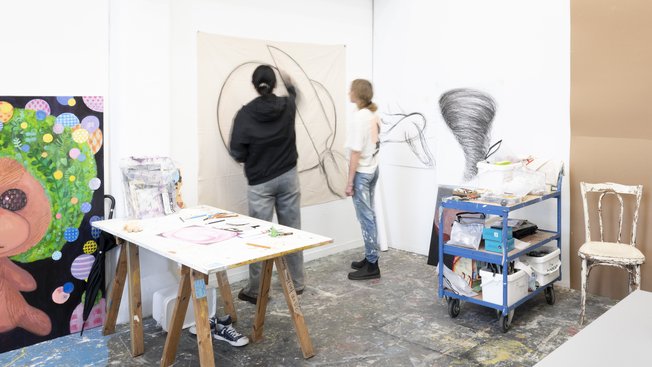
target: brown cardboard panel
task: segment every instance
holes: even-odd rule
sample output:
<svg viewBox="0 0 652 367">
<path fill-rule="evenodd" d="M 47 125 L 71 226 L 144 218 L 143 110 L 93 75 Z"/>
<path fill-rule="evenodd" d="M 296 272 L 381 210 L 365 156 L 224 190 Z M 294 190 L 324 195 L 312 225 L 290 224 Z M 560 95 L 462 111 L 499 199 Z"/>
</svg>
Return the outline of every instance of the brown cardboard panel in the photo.
<svg viewBox="0 0 652 367">
<path fill-rule="evenodd" d="M 630 139 L 598 137 L 572 136 L 571 146 L 570 179 L 571 200 L 570 205 L 570 249 L 571 287 L 579 289 L 580 283 L 580 260 L 576 253 L 584 240 L 584 224 L 582 202 L 579 186 L 580 181 L 591 182 L 616 182 L 624 184 L 640 184 L 644 185 L 639 220 L 637 247 L 646 255 L 647 261 L 642 267 L 642 289 L 652 291 L 652 160 L 649 155 L 652 148 L 652 140 L 644 139 Z M 627 295 L 627 276 L 625 270 L 599 267 L 592 270 L 589 280 L 589 292 L 619 299 Z"/>
<path fill-rule="evenodd" d="M 652 57 L 652 0 L 571 0 L 571 109 L 572 135 L 652 139 Z"/>
</svg>

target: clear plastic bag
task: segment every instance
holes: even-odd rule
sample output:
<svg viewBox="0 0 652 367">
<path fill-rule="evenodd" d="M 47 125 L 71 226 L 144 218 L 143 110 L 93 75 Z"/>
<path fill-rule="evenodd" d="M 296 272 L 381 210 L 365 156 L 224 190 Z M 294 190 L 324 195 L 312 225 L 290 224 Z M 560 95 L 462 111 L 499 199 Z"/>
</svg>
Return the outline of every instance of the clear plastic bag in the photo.
<svg viewBox="0 0 652 367">
<path fill-rule="evenodd" d="M 179 172 L 170 157 L 130 157 L 121 160 L 121 168 L 129 217 L 139 219 L 162 216 L 173 213 L 177 210 L 175 186 L 179 179 Z"/>
<path fill-rule="evenodd" d="M 476 250 L 479 249 L 480 244 L 484 227 L 485 215 L 482 213 L 473 213 L 463 212 L 457 214 L 457 219 L 453 222 L 449 244 L 471 248 Z"/>
</svg>

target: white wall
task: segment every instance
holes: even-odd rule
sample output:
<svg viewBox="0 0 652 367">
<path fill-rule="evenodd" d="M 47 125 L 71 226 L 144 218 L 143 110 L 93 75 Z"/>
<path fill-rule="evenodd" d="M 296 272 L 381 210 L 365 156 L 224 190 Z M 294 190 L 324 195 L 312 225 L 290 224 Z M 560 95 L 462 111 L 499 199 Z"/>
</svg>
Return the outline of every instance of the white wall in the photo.
<svg viewBox="0 0 652 367">
<path fill-rule="evenodd" d="M 108 85 L 108 0 L 100 0 L 92 2 L 81 0 L 65 0 L 56 2 L 45 0 L 23 0 L 2 2 L 3 19 L 0 23 L 0 33 L 2 37 L 2 82 L 0 82 L 0 95 L 29 96 L 97 95 L 106 96 Z"/>
<path fill-rule="evenodd" d="M 197 82 L 196 35 L 198 31 L 233 36 L 281 41 L 323 44 L 345 44 L 347 48 L 346 63 L 347 81 L 360 77 L 371 78 L 372 60 L 372 5 L 370 0 L 305 1 L 295 0 L 263 1 L 209 0 L 176 1 L 168 0 L 112 0 L 111 5 L 111 95 L 112 126 L 111 139 L 112 158 L 110 166 L 114 194 L 121 205 L 124 201 L 118 160 L 131 155 L 169 155 L 177 162 L 184 176 L 183 195 L 187 205 L 197 205 Z M 302 208 L 302 228 L 334 238 L 336 243 L 328 247 L 306 251 L 305 261 L 361 245 L 361 234 L 350 200 L 341 200 L 317 206 Z M 175 282 L 175 266 L 148 252 L 141 250 L 141 265 L 143 312 L 145 316 L 151 314 L 152 293 Z M 230 281 L 237 281 L 246 277 L 246 266 L 229 272 Z M 117 322 L 127 322 L 128 306 L 123 302 Z"/>
<path fill-rule="evenodd" d="M 408 1 L 374 0 L 374 83 L 381 108 L 401 106 L 407 112 L 418 111 L 426 115 L 433 140 L 431 148 L 436 160 L 436 173 L 426 170 L 385 165 L 381 167 L 384 178 L 385 220 L 388 225 L 390 246 L 426 254 L 428 249 L 435 203 L 437 184 L 462 184 L 463 157 L 461 149 L 444 123 L 438 105 L 440 94 L 454 88 L 475 88 L 489 93 L 498 104 L 491 140 L 503 139 L 503 150 L 564 161 L 568 169 L 570 136 L 569 106 L 570 34 L 570 1 L 472 0 Z M 542 227 L 554 229 L 556 224 L 555 206 L 546 204 L 517 214 L 530 219 Z M 562 234 L 563 256 L 568 260 L 569 191 L 564 187 Z M 563 273 L 566 283 L 568 278 L 568 261 L 564 261 Z"/>
</svg>

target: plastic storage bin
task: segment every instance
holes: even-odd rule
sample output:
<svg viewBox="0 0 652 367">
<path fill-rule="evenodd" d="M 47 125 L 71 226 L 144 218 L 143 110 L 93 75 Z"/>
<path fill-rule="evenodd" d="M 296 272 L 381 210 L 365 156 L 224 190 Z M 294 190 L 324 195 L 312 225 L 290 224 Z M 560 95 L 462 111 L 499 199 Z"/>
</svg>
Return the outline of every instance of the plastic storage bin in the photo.
<svg viewBox="0 0 652 367">
<path fill-rule="evenodd" d="M 536 276 L 536 285 L 537 287 L 545 285 L 551 282 L 559 277 L 560 271 L 561 261 L 559 256 L 560 252 L 559 248 L 542 247 L 542 248 L 535 252 L 543 256 L 534 256 L 526 255 L 519 257 L 520 261 L 529 265 Z"/>
<path fill-rule="evenodd" d="M 167 332 L 170 324 L 177 296 L 178 287 L 177 285 L 157 290 L 153 295 L 152 316 L 163 329 Z M 215 315 L 216 309 L 216 288 L 207 288 L 206 291 L 208 306 L 208 316 L 209 318 Z M 188 308 L 186 312 L 182 328 L 185 329 L 195 324 L 193 302 L 191 298 L 188 304 Z"/>
<path fill-rule="evenodd" d="M 485 250 L 488 251 L 502 253 L 503 251 L 503 245 L 501 241 L 487 240 L 485 238 Z M 514 249 L 514 245 L 515 241 L 513 237 L 507 241 L 507 250 L 508 252 Z"/>
<path fill-rule="evenodd" d="M 498 274 L 488 271 L 480 270 L 482 289 L 482 297 L 484 301 L 501 305 L 503 304 L 503 286 L 502 282 L 503 278 L 502 274 Z M 528 274 L 525 272 L 520 270 L 515 273 L 507 276 L 508 284 L 507 288 L 508 296 L 507 302 L 508 306 L 513 304 L 525 297 L 528 293 Z"/>
<path fill-rule="evenodd" d="M 483 229 L 483 233 L 482 235 L 483 239 L 488 240 L 497 241 L 501 241 L 502 237 L 502 228 L 497 228 L 487 227 Z M 509 239 L 513 238 L 512 233 L 512 228 L 510 227 L 508 228 L 507 229 L 507 239 Z"/>
</svg>

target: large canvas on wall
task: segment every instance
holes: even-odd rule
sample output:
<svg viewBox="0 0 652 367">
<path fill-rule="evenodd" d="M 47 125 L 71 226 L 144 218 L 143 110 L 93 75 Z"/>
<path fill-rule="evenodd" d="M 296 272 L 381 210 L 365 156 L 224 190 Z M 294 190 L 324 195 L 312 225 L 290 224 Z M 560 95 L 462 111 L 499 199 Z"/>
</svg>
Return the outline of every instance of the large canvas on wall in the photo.
<svg viewBox="0 0 652 367">
<path fill-rule="evenodd" d="M 100 232 L 91 228 L 91 222 L 103 218 L 103 98 L 94 96 L 82 97 L 18 97 L 0 96 L 0 352 L 6 351 L 80 331 L 83 323 L 83 305 L 86 295 L 88 277 L 98 251 Z M 102 325 L 105 313 L 105 302 L 101 293 L 87 303 L 93 306 L 84 328 L 89 328 Z"/>
<path fill-rule="evenodd" d="M 246 193 L 247 182 L 242 167 L 231 158 L 227 150 L 234 116 L 242 106 L 257 96 L 251 82 L 252 71 L 260 64 L 270 64 L 276 71 L 281 70 L 288 74 L 297 90 L 297 114 L 296 123 L 299 177 L 301 182 L 302 206 L 313 205 L 343 198 L 346 181 L 346 160 L 343 150 L 344 137 L 345 83 L 345 47 L 341 45 L 316 45 L 236 38 L 198 32 L 198 96 L 199 168 L 198 197 L 199 202 L 241 212 L 247 212 Z M 276 95 L 288 94 L 282 81 L 277 73 Z"/>
</svg>

